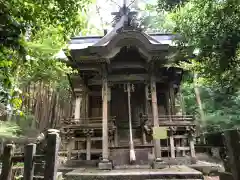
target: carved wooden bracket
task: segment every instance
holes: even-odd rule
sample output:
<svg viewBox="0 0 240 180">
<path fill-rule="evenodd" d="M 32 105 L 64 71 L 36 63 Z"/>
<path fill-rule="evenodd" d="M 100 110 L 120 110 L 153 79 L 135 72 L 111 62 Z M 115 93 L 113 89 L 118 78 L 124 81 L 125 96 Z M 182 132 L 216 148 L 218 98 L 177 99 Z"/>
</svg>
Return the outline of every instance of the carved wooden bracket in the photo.
<svg viewBox="0 0 240 180">
<path fill-rule="evenodd" d="M 190 137 L 194 137 L 195 136 L 196 128 L 192 126 L 188 126 L 187 125 L 186 130 L 188 133 Z"/>
<path fill-rule="evenodd" d="M 69 141 L 72 137 L 73 139 L 74 134 L 74 130 L 69 128 L 61 128 L 60 131 L 61 136 L 64 142 L 65 141 Z"/>
<path fill-rule="evenodd" d="M 94 135 L 94 129 L 83 129 L 83 132 L 87 138 L 88 137 L 90 136 L 90 137 Z"/>
</svg>

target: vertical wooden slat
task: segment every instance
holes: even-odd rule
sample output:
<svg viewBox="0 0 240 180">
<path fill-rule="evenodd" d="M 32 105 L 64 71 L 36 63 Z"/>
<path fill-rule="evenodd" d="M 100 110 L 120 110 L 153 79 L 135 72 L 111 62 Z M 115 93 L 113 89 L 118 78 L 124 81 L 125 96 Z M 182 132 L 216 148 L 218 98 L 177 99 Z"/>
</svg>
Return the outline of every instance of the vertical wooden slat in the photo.
<svg viewBox="0 0 240 180">
<path fill-rule="evenodd" d="M 12 178 L 12 158 L 14 151 L 14 145 L 12 144 L 7 144 L 4 148 L 3 158 L 2 163 L 2 169 L 1 173 L 0 180 L 11 180 Z"/>
<path fill-rule="evenodd" d="M 24 155 L 24 180 L 33 180 L 34 172 L 34 164 L 33 159 L 34 161 L 34 156 L 36 153 L 36 144 L 31 144 L 33 143 L 26 145 Z"/>
</svg>

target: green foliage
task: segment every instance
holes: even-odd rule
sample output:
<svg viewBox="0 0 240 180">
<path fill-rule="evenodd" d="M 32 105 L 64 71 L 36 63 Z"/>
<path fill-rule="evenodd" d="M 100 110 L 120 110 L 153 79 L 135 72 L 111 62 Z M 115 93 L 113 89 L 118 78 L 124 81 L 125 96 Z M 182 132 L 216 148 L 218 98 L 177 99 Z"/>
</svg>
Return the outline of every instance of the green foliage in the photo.
<svg viewBox="0 0 240 180">
<path fill-rule="evenodd" d="M 239 65 L 240 61 L 239 56 L 240 29 L 239 30 L 240 16 L 240 5 L 238 1 L 232 0 L 234 1 L 202 0 L 190 0 L 182 6 L 175 9 L 174 13 L 170 15 L 175 24 L 174 32 L 183 35 L 183 43 L 200 50 L 197 60 L 198 64 L 194 67 L 196 72 L 206 79 L 208 81 L 217 83 L 226 89 L 227 92 L 236 91 L 240 84 L 239 78 L 240 70 Z"/>
<path fill-rule="evenodd" d="M 240 113 L 238 110 L 240 106 L 240 91 L 231 94 L 227 94 L 221 87 L 215 84 L 211 86 L 200 79 L 195 86 L 193 82 L 193 78 L 188 73 L 188 79 L 185 79 L 182 87 L 182 91 L 184 99 L 186 113 L 189 114 L 194 115 L 202 126 L 202 131 L 218 131 L 222 129 L 232 128 L 236 128 L 240 126 Z M 199 113 L 199 108 L 196 102 L 196 96 L 194 90 L 197 87 L 199 90 L 204 113 L 204 117 L 201 117 Z"/>
<path fill-rule="evenodd" d="M 158 0 L 158 8 L 161 10 L 169 11 L 173 9 L 178 5 L 187 1 L 188 0 Z"/>
<path fill-rule="evenodd" d="M 10 104 L 15 113 L 21 108 L 20 87 L 27 85 L 31 82 L 36 82 L 40 80 L 54 84 L 58 83 L 62 78 L 66 78 L 66 73 L 70 73 L 71 69 L 67 68 L 66 65 L 58 61 L 54 56 L 57 53 L 63 48 L 70 37 L 75 34 L 80 32 L 84 28 L 86 24 L 85 14 L 87 6 L 90 2 L 90 0 L 56 0 L 40 1 L 42 2 L 31 0 L 12 0 L 6 1 L 0 0 L 0 27 L 1 25 L 0 34 L 1 41 L 0 44 L 0 101 L 6 105 Z"/>
<path fill-rule="evenodd" d="M 16 123 L 10 122 L 8 122 L 0 121 L 0 137 L 6 138 L 11 137 L 17 137 L 18 133 L 20 132 L 20 128 L 19 127 Z"/>
<path fill-rule="evenodd" d="M 169 26 L 169 30 L 182 36 L 182 40 L 177 41 L 180 49 L 178 59 L 186 58 L 189 52 L 183 51 L 184 47 L 191 47 L 191 49 L 195 49 L 199 52 L 194 59 L 189 59 L 190 64 L 182 66 L 192 72 L 198 74 L 197 84 L 194 84 L 192 75 L 188 73 L 188 80 L 185 80 L 183 86 L 183 90 L 187 113 L 196 115 L 200 120 L 200 116 L 196 100 L 196 96 L 194 90 L 197 87 L 200 91 L 200 95 L 205 116 L 203 118 L 204 129 L 210 131 L 229 128 L 239 127 L 240 119 L 240 114 L 238 110 L 240 106 L 240 96 L 239 92 L 240 84 L 240 51 L 239 47 L 240 37 L 240 30 L 239 26 L 240 20 L 240 2 L 236 0 L 227 1 L 211 0 L 187 0 L 183 1 L 177 0 L 165 0 L 163 1 L 158 1 L 158 8 L 164 11 L 168 11 L 168 17 L 172 22 L 173 27 Z"/>
</svg>

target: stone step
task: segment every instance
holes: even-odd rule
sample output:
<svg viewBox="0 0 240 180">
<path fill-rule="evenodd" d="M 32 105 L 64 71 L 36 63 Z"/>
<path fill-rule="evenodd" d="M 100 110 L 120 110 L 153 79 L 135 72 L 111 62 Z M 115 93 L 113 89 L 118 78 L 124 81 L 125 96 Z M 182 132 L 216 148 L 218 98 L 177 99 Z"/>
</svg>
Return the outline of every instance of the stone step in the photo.
<svg viewBox="0 0 240 180">
<path fill-rule="evenodd" d="M 87 180 L 91 179 L 100 180 L 111 180 L 115 179 L 120 180 L 127 180 L 125 179 L 132 180 L 165 180 L 169 179 L 174 180 L 183 179 L 188 180 L 192 179 L 193 180 L 203 180 L 203 176 L 201 172 L 195 170 L 187 167 L 166 167 L 162 169 L 122 169 L 105 171 L 96 169 L 84 169 L 80 168 L 70 172 L 65 175 L 65 180 Z"/>
<path fill-rule="evenodd" d="M 116 170 L 120 169 L 118 170 L 123 169 L 151 169 L 151 166 L 149 165 L 133 165 L 127 164 L 125 165 L 119 165 L 114 167 L 114 169 L 118 169 Z"/>
</svg>

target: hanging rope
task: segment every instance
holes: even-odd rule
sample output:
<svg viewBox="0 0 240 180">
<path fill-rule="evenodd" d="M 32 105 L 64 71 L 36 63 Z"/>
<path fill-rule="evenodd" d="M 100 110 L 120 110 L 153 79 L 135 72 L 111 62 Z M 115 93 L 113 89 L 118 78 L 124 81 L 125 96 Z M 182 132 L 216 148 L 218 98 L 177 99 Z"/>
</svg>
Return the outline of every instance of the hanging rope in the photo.
<svg viewBox="0 0 240 180">
<path fill-rule="evenodd" d="M 131 90 L 130 83 L 127 83 L 127 87 L 128 99 L 128 108 L 129 122 L 129 126 L 130 142 L 130 162 L 134 162 L 136 159 L 134 147 L 133 137 L 132 126 L 132 121 L 131 106 Z"/>
</svg>

